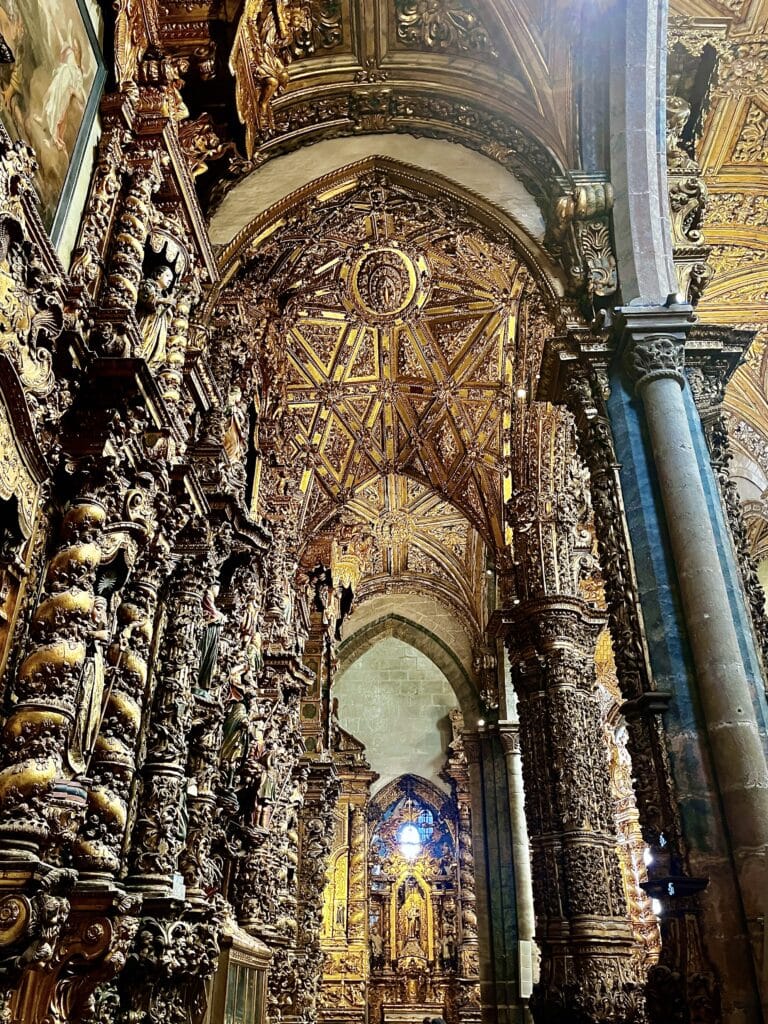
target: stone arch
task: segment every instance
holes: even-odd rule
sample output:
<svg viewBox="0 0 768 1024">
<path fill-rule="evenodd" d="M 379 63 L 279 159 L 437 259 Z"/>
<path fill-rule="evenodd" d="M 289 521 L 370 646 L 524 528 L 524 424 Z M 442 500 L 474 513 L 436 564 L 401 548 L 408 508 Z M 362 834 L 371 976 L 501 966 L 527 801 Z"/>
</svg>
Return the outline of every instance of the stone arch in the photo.
<svg viewBox="0 0 768 1024">
<path fill-rule="evenodd" d="M 369 623 L 343 641 L 338 652 L 341 669 L 348 668 L 380 640 L 386 637 L 394 637 L 416 649 L 431 661 L 443 674 L 451 685 L 468 725 L 474 723 L 481 711 L 476 686 L 456 656 L 442 640 L 423 626 L 401 615 L 389 613 Z"/>
</svg>

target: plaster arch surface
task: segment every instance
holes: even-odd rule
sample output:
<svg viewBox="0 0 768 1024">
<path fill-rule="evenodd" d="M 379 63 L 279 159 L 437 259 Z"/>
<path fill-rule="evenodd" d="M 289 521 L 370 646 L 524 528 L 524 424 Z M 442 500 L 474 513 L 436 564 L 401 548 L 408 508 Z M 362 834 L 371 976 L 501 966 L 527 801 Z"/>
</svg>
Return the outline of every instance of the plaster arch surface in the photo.
<svg viewBox="0 0 768 1024">
<path fill-rule="evenodd" d="M 542 243 L 545 231 L 544 217 L 535 199 L 518 178 L 495 161 L 458 143 L 409 135 L 373 134 L 362 136 L 325 140 L 272 159 L 263 167 L 253 172 L 229 191 L 208 225 L 213 244 L 227 245 L 253 220 L 288 198 L 292 193 L 313 181 L 334 173 L 355 162 L 372 157 L 388 158 L 430 174 L 438 174 L 456 184 L 459 188 L 488 202 L 518 223 L 533 240 Z"/>
</svg>

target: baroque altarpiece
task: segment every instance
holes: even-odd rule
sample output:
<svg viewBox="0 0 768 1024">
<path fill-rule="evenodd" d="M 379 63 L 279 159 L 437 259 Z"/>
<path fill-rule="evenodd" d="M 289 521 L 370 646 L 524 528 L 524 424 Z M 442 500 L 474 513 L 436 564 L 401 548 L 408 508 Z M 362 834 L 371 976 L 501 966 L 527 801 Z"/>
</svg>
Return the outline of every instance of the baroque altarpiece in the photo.
<svg viewBox="0 0 768 1024">
<path fill-rule="evenodd" d="M 766 337 L 768 3 L 758 0 L 429 0 L 115 0 L 115 4 L 59 0 L 44 27 L 30 0 L 0 0 L 0 699 L 0 1023 L 12 1024 L 421 1024 L 425 1017 L 466 1024 L 758 1024 L 768 1019 L 766 911 L 768 834 L 765 571 L 768 476 Z M 375 751 L 349 729 L 334 687 L 387 636 L 417 651 L 452 693 L 449 712 L 429 719 L 438 762 L 404 749 L 407 728 L 429 702 L 418 687 L 385 707 Z M 412 758 L 385 779 L 377 767 L 382 748 Z M 356 694 L 363 724 L 374 716 L 373 677 Z"/>
</svg>

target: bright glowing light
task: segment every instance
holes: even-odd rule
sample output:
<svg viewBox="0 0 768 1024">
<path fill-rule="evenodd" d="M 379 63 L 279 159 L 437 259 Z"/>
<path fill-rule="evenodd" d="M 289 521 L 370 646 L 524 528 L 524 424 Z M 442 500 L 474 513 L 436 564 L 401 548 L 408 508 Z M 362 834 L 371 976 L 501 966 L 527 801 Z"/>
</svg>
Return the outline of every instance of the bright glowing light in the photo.
<svg viewBox="0 0 768 1024">
<path fill-rule="evenodd" d="M 422 846 L 420 834 L 416 826 L 410 823 L 406 823 L 400 829 L 398 833 L 398 845 L 403 856 L 408 860 L 413 860 L 419 855 Z"/>
<path fill-rule="evenodd" d="M 527 397 L 527 392 L 525 388 L 518 388 L 516 391 L 516 395 L 518 399 L 523 399 Z"/>
<path fill-rule="evenodd" d="M 654 898 L 651 902 L 652 911 L 657 917 L 661 916 L 662 912 L 662 905 L 659 900 Z"/>
<path fill-rule="evenodd" d="M 648 866 L 653 863 L 654 859 L 651 851 L 649 847 L 645 847 L 643 854 L 643 860 L 645 865 Z"/>
<path fill-rule="evenodd" d="M 485 724 L 485 720 L 481 718 L 482 719 L 478 719 L 477 724 L 479 727 L 483 727 Z"/>
</svg>

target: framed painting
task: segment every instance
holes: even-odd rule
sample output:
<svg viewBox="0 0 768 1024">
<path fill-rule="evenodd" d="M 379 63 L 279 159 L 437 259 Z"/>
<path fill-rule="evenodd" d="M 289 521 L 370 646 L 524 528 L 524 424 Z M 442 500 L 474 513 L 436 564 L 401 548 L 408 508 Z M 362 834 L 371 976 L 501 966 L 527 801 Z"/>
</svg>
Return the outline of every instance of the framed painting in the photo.
<svg viewBox="0 0 768 1024">
<path fill-rule="evenodd" d="M 0 0 L 0 32 L 13 58 L 12 63 L 0 63 L 0 117 L 12 139 L 23 140 L 34 149 L 38 165 L 36 184 L 40 199 L 42 219 L 55 246 L 59 242 L 98 107 L 106 70 L 85 0 Z"/>
</svg>

